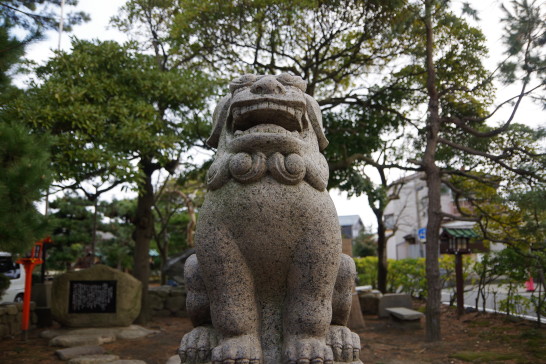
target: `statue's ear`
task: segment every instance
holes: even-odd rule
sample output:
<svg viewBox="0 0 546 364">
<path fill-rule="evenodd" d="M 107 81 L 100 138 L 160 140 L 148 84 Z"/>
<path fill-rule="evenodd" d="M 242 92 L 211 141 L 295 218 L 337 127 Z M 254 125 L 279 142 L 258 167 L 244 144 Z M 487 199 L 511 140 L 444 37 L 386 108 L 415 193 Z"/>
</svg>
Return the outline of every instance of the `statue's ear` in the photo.
<svg viewBox="0 0 546 364">
<path fill-rule="evenodd" d="M 323 127 L 321 111 L 319 106 L 315 99 L 309 95 L 305 94 L 307 107 L 307 114 L 310 122 L 317 137 L 320 151 L 322 151 L 328 146 L 329 142 L 324 134 Z"/>
<path fill-rule="evenodd" d="M 207 145 L 213 148 L 217 148 L 222 130 L 227 120 L 229 113 L 229 101 L 232 95 L 227 95 L 222 98 L 219 102 L 214 111 L 213 116 L 213 122 L 212 131 L 210 136 L 207 140 Z"/>
</svg>

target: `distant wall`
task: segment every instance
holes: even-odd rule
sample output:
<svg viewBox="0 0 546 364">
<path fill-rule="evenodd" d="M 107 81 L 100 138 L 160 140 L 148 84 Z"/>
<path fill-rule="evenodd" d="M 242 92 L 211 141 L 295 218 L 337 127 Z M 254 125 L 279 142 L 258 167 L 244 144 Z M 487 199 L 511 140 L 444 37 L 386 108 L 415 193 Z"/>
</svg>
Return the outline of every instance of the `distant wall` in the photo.
<svg viewBox="0 0 546 364">
<path fill-rule="evenodd" d="M 186 306 L 186 291 L 183 286 L 173 287 L 165 285 L 166 286 L 152 287 L 149 290 L 149 297 L 151 313 L 152 316 L 161 317 L 175 316 L 176 317 L 187 317 Z"/>
<path fill-rule="evenodd" d="M 0 305 L 0 339 L 6 338 L 10 338 L 17 335 L 21 334 L 22 308 L 22 303 L 11 303 Z M 34 302 L 31 302 L 30 309 L 30 314 L 31 322 L 30 329 L 35 328 L 37 320 L 37 316 L 34 311 L 36 306 Z"/>
</svg>

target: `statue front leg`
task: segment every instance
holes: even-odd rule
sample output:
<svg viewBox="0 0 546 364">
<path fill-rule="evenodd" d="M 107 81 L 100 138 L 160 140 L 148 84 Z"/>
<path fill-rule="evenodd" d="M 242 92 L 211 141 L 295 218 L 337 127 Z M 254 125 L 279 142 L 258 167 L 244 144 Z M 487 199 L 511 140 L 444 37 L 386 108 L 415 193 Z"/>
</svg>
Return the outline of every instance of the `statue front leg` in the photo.
<svg viewBox="0 0 546 364">
<path fill-rule="evenodd" d="M 332 295 L 339 265 L 339 250 L 338 245 L 326 240 L 319 239 L 311 241 L 298 242 L 298 250 L 294 255 L 288 278 L 288 290 L 283 315 L 284 344 L 283 349 L 284 363 L 307 363 L 320 364 L 333 362 L 333 354 L 331 348 L 326 343 L 326 337 L 330 326 L 332 315 Z"/>
<path fill-rule="evenodd" d="M 201 276 L 199 263 L 195 254 L 192 254 L 186 261 L 184 269 L 184 278 L 187 291 L 186 306 L 189 315 L 195 328 L 182 338 L 178 352 L 183 364 L 205 363 L 210 362 L 211 358 L 212 349 L 217 346 L 217 337 L 216 330 L 212 327 L 209 298 L 206 289 L 205 285 Z"/>
<path fill-rule="evenodd" d="M 228 234 L 214 234 L 216 239 L 212 242 L 212 236 L 202 237 L 197 252 L 202 269 L 202 274 L 210 300 L 210 307 L 212 323 L 220 338 L 219 343 L 212 351 L 212 362 L 216 364 L 260 364 L 262 359 L 261 343 L 259 337 L 259 317 L 256 302 L 254 283 L 252 273 L 247 264 L 236 243 L 230 239 Z"/>
<path fill-rule="evenodd" d="M 332 349 L 335 362 L 359 362 L 359 358 L 361 346 L 359 336 L 351 331 L 347 326 L 351 308 L 353 291 L 356 274 L 355 264 L 352 258 L 345 254 L 341 254 L 339 270 L 337 275 L 332 303 L 332 320 L 327 339 L 327 343 Z"/>
</svg>

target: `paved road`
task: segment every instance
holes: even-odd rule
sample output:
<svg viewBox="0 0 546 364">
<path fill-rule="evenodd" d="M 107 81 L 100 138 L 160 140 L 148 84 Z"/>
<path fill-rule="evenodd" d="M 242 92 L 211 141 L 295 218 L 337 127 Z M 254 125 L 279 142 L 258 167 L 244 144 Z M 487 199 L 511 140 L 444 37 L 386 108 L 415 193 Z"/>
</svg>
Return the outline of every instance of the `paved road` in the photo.
<svg viewBox="0 0 546 364">
<path fill-rule="evenodd" d="M 507 293 L 508 287 L 493 285 L 489 285 L 486 295 L 486 310 L 493 312 L 496 311 L 500 312 L 500 302 L 508 297 Z M 467 286 L 466 285 L 464 298 L 465 306 L 475 307 L 477 293 L 477 287 Z M 522 307 L 522 305 L 516 305 L 517 307 L 516 312 L 521 315 L 525 316 L 529 319 L 536 320 L 536 314 L 532 309 L 532 307 L 528 308 Z M 537 285 L 535 293 L 529 292 L 526 291 L 525 287 L 517 287 L 517 294 L 524 297 L 529 298 L 534 295 L 536 297 L 538 293 L 538 287 Z M 442 302 L 449 303 L 451 295 L 455 295 L 454 290 L 450 289 L 442 290 Z M 478 309 L 482 309 L 483 302 L 481 296 L 478 305 Z M 546 318 L 542 318 L 541 321 L 546 322 Z M 544 286 L 542 289 L 544 293 Z"/>
</svg>

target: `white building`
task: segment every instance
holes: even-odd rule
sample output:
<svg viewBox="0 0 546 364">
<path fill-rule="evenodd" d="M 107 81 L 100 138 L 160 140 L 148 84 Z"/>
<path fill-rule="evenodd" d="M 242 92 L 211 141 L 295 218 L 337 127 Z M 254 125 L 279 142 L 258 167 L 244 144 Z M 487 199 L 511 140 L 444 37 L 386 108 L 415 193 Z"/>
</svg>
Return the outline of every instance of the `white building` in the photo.
<svg viewBox="0 0 546 364">
<path fill-rule="evenodd" d="M 387 234 L 394 232 L 394 235 L 387 241 L 387 259 L 397 259 L 425 257 L 425 242 L 426 226 L 428 219 L 427 209 L 428 205 L 428 189 L 426 185 L 425 176 L 423 172 L 419 172 L 401 179 L 395 182 L 389 192 L 392 199 L 388 204 L 384 213 L 384 219 L 387 230 Z M 451 192 L 447 187 L 442 187 L 441 201 L 442 211 L 454 215 L 458 214 Z"/>
</svg>

